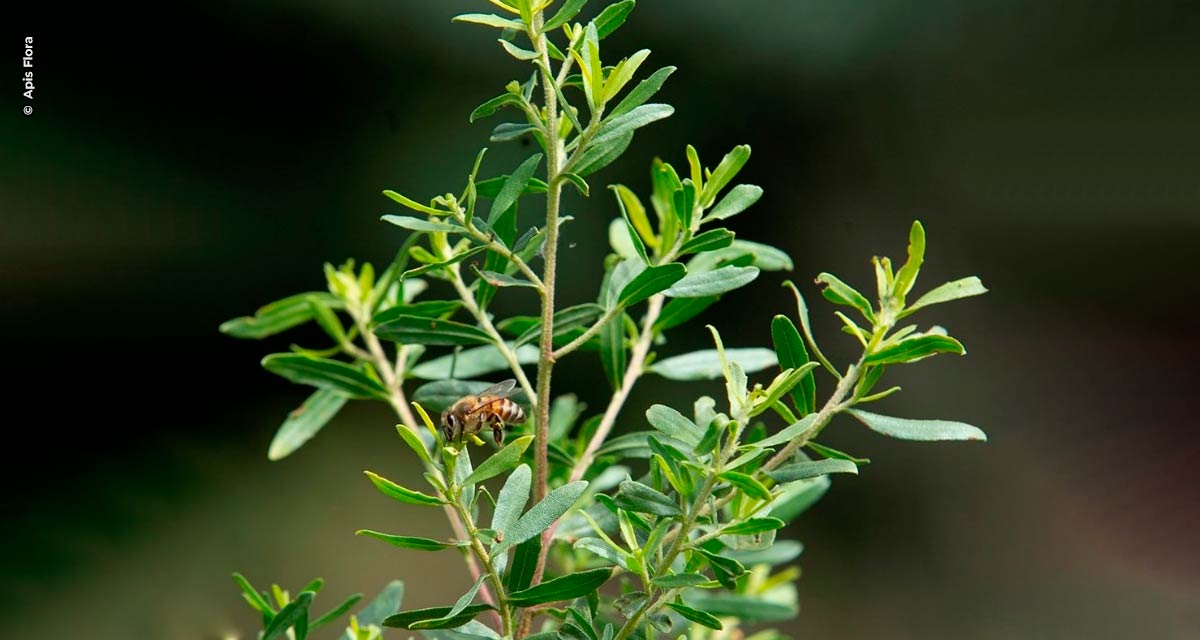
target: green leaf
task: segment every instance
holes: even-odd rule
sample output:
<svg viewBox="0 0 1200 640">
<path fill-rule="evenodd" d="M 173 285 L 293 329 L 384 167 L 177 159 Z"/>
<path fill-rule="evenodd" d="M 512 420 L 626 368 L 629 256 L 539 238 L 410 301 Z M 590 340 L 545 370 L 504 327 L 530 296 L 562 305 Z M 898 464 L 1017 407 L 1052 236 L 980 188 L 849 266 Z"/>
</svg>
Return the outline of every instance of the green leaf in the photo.
<svg viewBox="0 0 1200 640">
<path fill-rule="evenodd" d="M 704 219 L 706 221 L 727 219 L 740 213 L 756 203 L 762 197 L 763 189 L 757 185 L 742 184 L 734 187 L 715 205 Z"/>
<path fill-rule="evenodd" d="M 646 299 L 658 293 L 666 291 L 686 277 L 686 268 L 680 263 L 670 263 L 662 265 L 650 266 L 643 270 L 621 290 L 618 303 L 624 306 L 629 306 Z"/>
<path fill-rule="evenodd" d="M 438 412 L 443 411 L 459 399 L 467 395 L 476 395 L 494 383 L 494 382 L 470 380 L 437 380 L 423 385 L 417 388 L 412 395 L 412 401 L 419 403 L 432 412 Z M 509 398 L 519 404 L 528 405 L 528 400 L 523 391 L 517 391 Z"/>
<path fill-rule="evenodd" d="M 262 633 L 262 640 L 273 640 L 280 637 L 284 637 L 288 628 L 299 627 L 307 623 L 308 613 L 313 597 L 313 591 L 304 591 L 298 595 L 296 599 L 281 608 L 277 614 L 273 617 Z"/>
<path fill-rule="evenodd" d="M 539 56 L 537 52 L 519 47 L 508 41 L 501 38 L 498 41 L 508 54 L 514 58 L 523 61 L 530 61 L 535 59 Z"/>
<path fill-rule="evenodd" d="M 529 465 L 521 464 L 510 474 L 498 495 L 491 522 L 491 528 L 506 536 L 513 525 L 518 519 L 528 500 L 531 483 L 531 471 Z"/>
<path fill-rule="evenodd" d="M 491 456 L 482 463 L 464 480 L 462 484 L 476 484 L 506 472 L 519 464 L 521 456 L 535 437 L 530 435 L 518 438 Z"/>
<path fill-rule="evenodd" d="M 664 605 L 674 610 L 688 620 L 714 630 L 722 630 L 723 626 L 719 619 L 709 613 L 674 602 L 668 602 Z"/>
<path fill-rule="evenodd" d="M 635 512 L 670 517 L 682 515 L 682 511 L 673 499 L 644 484 L 634 481 L 625 481 L 620 484 L 620 490 L 614 498 L 614 501 L 619 508 Z"/>
<path fill-rule="evenodd" d="M 655 585 L 666 589 L 691 587 L 706 583 L 710 581 L 708 577 L 698 573 L 680 573 L 678 574 L 669 574 L 652 578 L 651 582 Z"/>
<path fill-rule="evenodd" d="M 696 424 L 673 408 L 660 404 L 654 404 L 645 413 L 647 420 L 652 427 L 670 437 L 690 445 L 694 446 L 702 439 L 703 432 Z"/>
<path fill-rule="evenodd" d="M 404 594 L 404 586 L 401 581 L 393 580 L 386 585 L 372 601 L 355 615 L 361 627 L 372 625 L 380 625 L 385 618 L 395 613 L 400 609 Z M 349 640 L 359 640 L 353 638 Z"/>
<path fill-rule="evenodd" d="M 500 109 L 507 106 L 521 108 L 523 104 L 520 96 L 512 93 L 505 93 L 488 100 L 480 105 L 470 114 L 469 119 L 471 123 L 494 114 Z M 477 192 L 483 195 L 478 189 L 481 183 L 477 183 Z"/>
<path fill-rule="evenodd" d="M 664 292 L 668 297 L 697 297 L 717 295 L 742 287 L 757 278 L 760 270 L 756 267 L 740 267 L 731 265 L 712 271 L 689 273 Z"/>
<path fill-rule="evenodd" d="M 405 229 L 421 232 L 441 232 L 460 233 L 465 232 L 465 229 L 458 225 L 444 222 L 434 221 L 407 216 L 391 215 L 383 215 L 381 220 Z"/>
<path fill-rule="evenodd" d="M 414 377 L 427 380 L 439 380 L 452 377 L 469 379 L 497 371 L 509 369 L 509 363 L 494 345 L 486 345 L 424 361 L 411 369 L 409 373 Z M 523 345 L 514 349 L 518 362 L 522 364 L 535 364 L 538 358 L 538 348 L 528 345 Z"/>
<path fill-rule="evenodd" d="M 718 351 L 714 349 L 705 349 L 656 361 L 649 370 L 671 380 L 712 380 L 722 376 L 721 362 Z M 725 350 L 727 360 L 740 363 L 744 371 L 753 373 L 777 364 L 776 354 L 768 348 L 735 348 Z"/>
<path fill-rule="evenodd" d="M 698 315 L 718 300 L 719 296 L 705 296 L 694 298 L 672 298 L 664 306 L 660 315 L 654 326 L 654 330 L 659 333 L 683 324 Z"/>
<path fill-rule="evenodd" d="M 926 243 L 924 228 L 919 221 L 914 221 L 910 229 L 908 252 L 908 258 L 905 264 L 896 272 L 893 287 L 893 296 L 903 305 L 906 296 L 911 290 L 917 278 L 921 266 L 923 262 Z"/>
<path fill-rule="evenodd" d="M 476 190 L 479 197 L 493 199 L 497 197 L 504 185 L 509 179 L 509 175 L 502 175 L 483 180 L 476 183 Z M 534 177 L 529 180 L 522 195 L 526 195 L 546 193 L 548 187 L 544 180 Z"/>
<path fill-rule="evenodd" d="M 424 443 L 413 427 L 400 424 L 396 426 L 399 435 L 421 460 L 427 464 L 432 465 L 433 461 Z"/>
<path fill-rule="evenodd" d="M 567 23 L 578 14 L 588 0 L 567 0 L 554 16 L 546 20 L 542 29 L 542 33 L 547 33 L 562 26 Z"/>
<path fill-rule="evenodd" d="M 448 345 L 491 344 L 493 339 L 486 332 L 476 327 L 455 321 L 411 316 L 399 316 L 374 327 L 374 333 L 380 338 L 405 344 Z"/>
<path fill-rule="evenodd" d="M 340 361 L 318 358 L 297 354 L 272 354 L 262 359 L 262 366 L 267 370 L 297 383 L 310 385 L 344 394 L 352 397 L 385 400 L 389 400 L 389 393 L 379 382 L 352 366 Z"/>
<path fill-rule="evenodd" d="M 647 216 L 644 206 L 641 201 L 634 192 L 623 185 L 618 184 L 609 186 L 614 190 L 623 211 L 635 229 L 637 234 L 645 244 L 651 247 L 659 246 L 659 240 L 654 231 Z"/>
<path fill-rule="evenodd" d="M 675 218 L 678 223 L 680 229 L 689 230 L 693 228 L 692 220 L 695 212 L 695 197 L 696 193 L 695 186 L 691 179 L 684 179 L 682 183 L 682 188 L 674 192 L 672 196 L 672 208 Z"/>
<path fill-rule="evenodd" d="M 359 593 L 350 596 L 340 604 L 315 620 L 309 626 L 310 631 L 320 628 L 344 615 L 356 604 L 363 598 L 363 594 Z"/>
<path fill-rule="evenodd" d="M 758 550 L 731 550 L 727 552 L 731 558 L 746 566 L 752 566 L 762 564 L 774 566 L 791 562 L 801 555 L 804 546 L 797 541 L 787 540 L 777 540 L 770 548 Z"/>
<path fill-rule="evenodd" d="M 563 515 L 585 491 L 588 483 L 584 481 L 576 481 L 550 491 L 543 500 L 535 505 L 517 520 L 494 553 L 498 554 L 535 536 L 539 535 Z"/>
<path fill-rule="evenodd" d="M 777 485 L 782 492 L 771 506 L 771 515 L 784 521 L 789 522 L 817 502 L 827 492 L 831 482 L 828 476 L 819 476 L 813 478 Z"/>
<path fill-rule="evenodd" d="M 383 323 L 401 316 L 411 316 L 431 318 L 445 316 L 454 312 L 462 306 L 461 301 L 453 300 L 431 300 L 408 304 L 400 304 L 383 310 L 375 314 L 372 319 L 372 324 L 375 325 Z"/>
<path fill-rule="evenodd" d="M 445 615 L 437 619 L 422 621 L 413 625 L 413 628 L 440 628 L 443 623 L 454 620 L 466 609 L 475 598 L 479 589 L 488 577 L 487 575 L 481 575 L 467 592 L 462 595 Z"/>
<path fill-rule="evenodd" d="M 489 138 L 490 142 L 508 142 L 516 140 L 527 134 L 538 132 L 539 130 L 536 126 L 526 123 L 500 123 L 494 128 Z"/>
<path fill-rule="evenodd" d="M 635 6 L 635 0 L 623 0 L 607 7 L 592 21 L 595 25 L 597 34 L 599 38 L 604 38 L 613 32 L 624 23 L 626 19 Z"/>
<path fill-rule="evenodd" d="M 716 250 L 725 248 L 731 245 L 734 239 L 735 234 L 727 229 L 713 229 L 699 234 L 683 245 L 680 249 L 679 255 L 686 255 L 692 253 L 698 253 Z"/>
<path fill-rule="evenodd" d="M 505 587 L 510 593 L 527 589 L 531 583 L 541 549 L 541 543 L 540 536 L 536 535 L 518 545 L 513 555 L 511 566 L 506 577 Z"/>
<path fill-rule="evenodd" d="M 729 589 L 736 588 L 736 579 L 747 572 L 745 567 L 735 560 L 708 551 L 702 548 L 694 548 L 694 550 L 706 559 L 713 570 L 715 576 L 722 585 Z M 712 609 L 705 605 L 705 609 Z"/>
<path fill-rule="evenodd" d="M 718 475 L 718 477 L 741 489 L 745 494 L 753 498 L 764 500 L 770 500 L 772 496 L 769 490 L 751 475 L 733 471 L 727 471 Z"/>
<path fill-rule="evenodd" d="M 287 297 L 259 308 L 253 316 L 241 317 L 224 322 L 219 328 L 220 332 L 236 338 L 251 339 L 263 339 L 312 320 L 315 312 L 310 300 L 323 302 L 333 308 L 341 307 L 341 301 L 331 294 L 323 292 L 310 292 Z"/>
<path fill-rule="evenodd" d="M 715 170 L 710 175 L 699 198 L 701 206 L 707 208 L 712 205 L 718 193 L 735 177 L 748 160 L 752 152 L 748 145 L 739 145 L 726 155 Z"/>
<path fill-rule="evenodd" d="M 792 321 L 783 315 L 776 315 L 772 322 L 771 332 L 780 367 L 793 369 L 801 367 L 810 361 L 801 336 Z M 791 395 L 796 406 L 804 416 L 814 412 L 816 401 L 815 379 L 811 372 L 804 376 L 796 386 L 792 388 Z"/>
<path fill-rule="evenodd" d="M 609 117 L 614 118 L 625 114 L 642 105 L 659 91 L 669 76 L 677 69 L 673 66 L 668 66 L 658 70 L 634 87 L 618 105 L 609 112 Z"/>
<path fill-rule="evenodd" d="M 269 447 L 268 458 L 273 461 L 282 459 L 299 448 L 312 437 L 333 418 L 347 401 L 347 397 L 340 392 L 323 388 L 317 390 L 303 402 L 301 406 L 291 412 L 276 433 Z"/>
<path fill-rule="evenodd" d="M 706 594 L 701 593 L 689 597 L 690 604 L 713 615 L 736 617 L 740 620 L 753 623 L 764 622 L 778 622 L 790 620 L 797 615 L 797 609 L 794 603 L 790 604 L 768 600 L 763 597 L 730 593 Z"/>
<path fill-rule="evenodd" d="M 823 285 L 822 293 L 825 298 L 836 304 L 854 307 L 870 322 L 874 323 L 874 313 L 868 300 L 859 292 L 831 274 L 827 273 L 820 273 L 816 279 L 817 284 Z"/>
<path fill-rule="evenodd" d="M 445 619 L 446 614 L 451 611 L 451 607 L 435 607 L 401 612 L 390 616 L 382 622 L 383 626 L 406 629 L 437 628 L 452 628 L 460 626 L 471 620 L 481 612 L 494 609 L 489 604 L 476 604 L 465 607 L 458 615 L 451 619 Z M 426 622 L 433 622 L 437 621 L 437 626 L 414 626 Z"/>
<path fill-rule="evenodd" d="M 794 423 L 793 423 L 776 433 L 763 439 L 755 444 L 759 446 L 768 447 L 779 445 L 789 441 L 809 430 L 812 426 L 815 420 L 816 414 L 810 414 Z"/>
<path fill-rule="evenodd" d="M 587 146 L 576 163 L 573 172 L 580 176 L 587 176 L 609 165 L 624 153 L 631 144 L 633 136 L 632 131 L 620 136 L 611 136 L 602 140 L 593 139 Z"/>
<path fill-rule="evenodd" d="M 242 591 L 248 603 L 255 609 L 261 613 L 265 614 L 274 615 L 274 609 L 252 585 L 243 575 L 235 571 L 232 575 L 234 580 Z"/>
<path fill-rule="evenodd" d="M 929 334 L 905 340 L 872 353 L 863 360 L 864 364 L 871 365 L 910 363 L 926 357 L 941 353 L 953 353 L 959 355 L 965 355 L 964 346 L 952 337 L 934 334 Z"/>
<path fill-rule="evenodd" d="M 621 388 L 627 362 L 627 352 L 623 317 L 626 315 L 622 313 L 602 327 L 599 333 L 601 362 L 604 373 L 611 386 L 614 390 Z"/>
<path fill-rule="evenodd" d="M 567 437 L 571 429 L 586 408 L 586 404 L 580 403 L 574 394 L 565 394 L 555 398 L 552 403 L 550 411 L 548 432 L 551 441 L 561 440 Z"/>
<path fill-rule="evenodd" d="M 452 22 L 458 22 L 476 24 L 503 29 L 513 29 L 521 32 L 524 28 L 520 21 L 507 19 L 497 15 L 472 13 L 458 15 L 452 18 Z"/>
<path fill-rule="evenodd" d="M 394 535 L 364 529 L 356 531 L 356 535 L 362 535 L 377 539 L 397 547 L 416 550 L 429 551 L 438 551 L 453 546 L 452 544 L 431 539 L 426 538 Z"/>
<path fill-rule="evenodd" d="M 440 216 L 446 216 L 450 211 L 439 210 L 429 206 L 421 204 L 403 195 L 391 190 L 384 190 L 383 195 L 404 206 L 415 211 L 429 215 Z"/>
<path fill-rule="evenodd" d="M 604 308 L 591 302 L 561 309 L 553 315 L 553 334 L 555 338 L 563 336 L 572 330 L 580 328 L 590 324 L 604 313 Z M 527 328 L 521 331 L 515 343 L 522 345 L 540 336 L 541 328 L 541 319 L 535 317 Z M 514 326 L 511 322 L 502 321 L 500 325 L 502 329 Z"/>
<path fill-rule="evenodd" d="M 606 541 L 599 538 L 589 537 L 577 539 L 572 546 L 573 549 L 583 549 L 603 559 L 628 570 L 630 560 L 623 551 Z"/>
<path fill-rule="evenodd" d="M 817 461 L 804 461 L 786 465 L 766 474 L 771 478 L 780 483 L 805 479 L 833 473 L 845 473 L 858 474 L 858 469 L 856 463 L 842 459 L 826 459 Z"/>
<path fill-rule="evenodd" d="M 809 441 L 804 445 L 812 451 L 825 458 L 831 458 L 850 461 L 859 466 L 869 464 L 870 460 L 866 458 L 859 458 L 833 448 L 822 445 L 814 441 Z"/>
<path fill-rule="evenodd" d="M 767 517 L 769 518 L 752 518 L 732 525 L 722 529 L 722 534 L 727 535 L 754 535 L 782 528 L 785 524 L 781 519 Z"/>
<path fill-rule="evenodd" d="M 487 225 L 492 226 L 505 211 L 515 204 L 528 185 L 542 159 L 542 154 L 538 153 L 525 160 L 506 180 L 500 191 L 492 202 L 487 219 Z"/>
<path fill-rule="evenodd" d="M 610 141 L 620 139 L 631 134 L 637 129 L 671 116 L 674 112 L 674 108 L 670 105 L 655 103 L 640 105 L 627 113 L 614 117 L 610 117 L 601 126 L 589 146 L 601 146 Z"/>
<path fill-rule="evenodd" d="M 533 587 L 509 594 L 508 602 L 519 607 L 525 607 L 537 604 L 567 600 L 586 595 L 598 589 L 611 577 L 612 569 L 606 568 L 601 568 L 568 574 L 560 577 L 543 582 Z"/>
<path fill-rule="evenodd" d="M 587 197 L 590 192 L 590 187 L 584 178 L 575 173 L 568 172 L 561 175 L 562 177 L 573 185 L 581 195 Z"/>
<path fill-rule="evenodd" d="M 841 375 L 817 347 L 810 325 L 808 310 L 805 301 L 798 288 L 791 281 L 785 281 L 783 285 L 791 289 L 796 300 L 798 314 L 804 334 L 818 361 L 837 378 L 841 380 Z"/>
<path fill-rule="evenodd" d="M 922 420 L 898 418 L 871 413 L 855 409 L 845 410 L 873 431 L 898 439 L 923 441 L 968 440 L 987 441 L 986 434 L 978 428 L 965 423 L 941 420 Z"/>
<path fill-rule="evenodd" d="M 493 271 L 473 269 L 476 275 L 494 287 L 519 287 L 536 288 L 537 286 L 532 282 L 524 279 Z"/>
<path fill-rule="evenodd" d="M 622 195 L 619 185 L 610 185 L 610 188 L 613 192 L 626 227 L 629 239 L 637 255 L 641 258 L 642 262 L 648 264 L 649 260 L 647 253 L 647 249 L 643 238 L 637 229 L 626 206 L 625 199 Z M 645 219 L 644 211 L 641 218 Z"/>
<path fill-rule="evenodd" d="M 370 471 L 364 472 L 375 486 L 385 495 L 399 501 L 411 504 L 427 506 L 434 506 L 444 504 L 442 499 L 413 490 L 408 489 L 397 484 Z"/>
<path fill-rule="evenodd" d="M 406 271 L 401 274 L 401 279 L 404 280 L 432 271 L 444 268 L 463 261 L 490 249 L 486 246 L 481 245 L 470 249 L 455 255 L 443 261 L 426 264 Z M 414 247 L 415 250 L 420 247 Z"/>
<path fill-rule="evenodd" d="M 972 276 L 943 284 L 921 296 L 916 302 L 910 305 L 899 315 L 900 319 L 923 307 L 973 296 L 982 295 L 988 291 L 978 277 Z"/>
</svg>

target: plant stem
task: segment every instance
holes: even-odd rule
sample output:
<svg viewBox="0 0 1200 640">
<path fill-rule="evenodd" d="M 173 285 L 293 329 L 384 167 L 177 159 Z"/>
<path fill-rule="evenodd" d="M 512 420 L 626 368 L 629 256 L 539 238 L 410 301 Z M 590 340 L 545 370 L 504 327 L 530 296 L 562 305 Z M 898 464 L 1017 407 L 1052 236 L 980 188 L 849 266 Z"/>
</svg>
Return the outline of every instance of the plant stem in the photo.
<svg viewBox="0 0 1200 640">
<path fill-rule="evenodd" d="M 513 631 L 513 622 L 504 587 L 501 577 L 495 569 L 487 550 L 478 539 L 478 531 L 466 507 L 462 502 L 460 489 L 458 494 L 454 496 L 454 506 L 466 527 L 467 538 L 470 542 L 472 551 L 487 572 L 488 579 L 492 584 L 495 591 L 496 599 L 495 603 L 488 602 L 497 607 L 501 621 L 501 636 L 510 636 Z M 476 575 L 475 580 L 480 580 Z"/>
<path fill-rule="evenodd" d="M 839 382 L 834 392 L 818 412 L 809 429 L 798 435 L 790 441 L 763 465 L 759 470 L 762 474 L 772 470 L 788 460 L 818 432 L 827 424 L 834 414 L 843 408 L 843 402 L 858 380 L 862 367 L 861 361 L 851 366 Z"/>
<path fill-rule="evenodd" d="M 514 351 L 495 327 L 490 318 L 477 304 L 472 293 L 463 280 L 457 265 L 450 270 L 453 276 L 452 284 L 469 313 L 477 320 L 483 329 L 492 339 L 497 349 L 508 364 L 511 370 L 528 397 L 533 401 L 535 391 L 524 371 Z"/>
<path fill-rule="evenodd" d="M 559 225 L 559 212 L 562 184 L 560 172 L 562 163 L 562 142 L 558 136 L 559 126 L 558 106 L 546 37 L 541 31 L 544 20 L 542 9 L 534 12 L 528 33 L 541 60 L 544 102 L 547 127 L 551 134 L 546 141 L 547 168 L 546 235 L 543 251 L 543 290 L 541 314 L 541 333 L 537 382 L 537 405 L 535 409 L 535 431 L 536 437 L 534 499 L 535 503 L 543 499 L 547 493 L 550 387 L 554 362 L 553 329 Z"/>
</svg>

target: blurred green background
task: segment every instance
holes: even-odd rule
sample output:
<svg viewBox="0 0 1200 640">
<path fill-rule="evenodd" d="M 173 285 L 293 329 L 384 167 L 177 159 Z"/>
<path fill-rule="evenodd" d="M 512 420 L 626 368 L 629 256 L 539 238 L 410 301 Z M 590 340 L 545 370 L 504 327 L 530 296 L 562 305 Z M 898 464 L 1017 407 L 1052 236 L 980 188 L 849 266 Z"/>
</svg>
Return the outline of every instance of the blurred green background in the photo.
<svg viewBox="0 0 1200 640">
<path fill-rule="evenodd" d="M 1200 638 L 1200 491 L 1194 465 L 1200 446 L 1194 398 L 1200 289 L 1193 264 L 1200 241 L 1200 16 L 1183 3 L 1002 0 L 993 2 L 645 1 L 604 48 L 624 54 L 648 46 L 653 66 L 679 66 L 661 95 L 678 113 L 640 133 L 624 159 L 591 181 L 624 183 L 644 193 L 654 155 L 682 164 L 684 144 L 693 143 L 710 166 L 736 143 L 755 150 L 742 178 L 767 190 L 759 204 L 732 222 L 740 237 L 777 244 L 792 255 L 826 349 L 836 361 L 851 357 L 853 345 L 809 283 L 822 270 L 868 287 L 871 254 L 902 255 L 908 222 L 919 216 L 930 233 L 923 287 L 978 273 L 993 293 L 930 313 L 968 345 L 967 358 L 940 358 L 894 373 L 905 392 L 880 404 L 881 412 L 972 421 L 992 436 L 986 446 L 885 441 L 845 420 L 831 431 L 830 443 L 875 460 L 860 477 L 842 478 L 790 531 L 803 541 L 800 618 L 786 628 L 796 638 Z M 289 293 L 321 287 L 323 261 L 389 260 L 402 235 L 376 219 L 394 209 L 378 192 L 387 187 L 421 197 L 458 189 L 491 125 L 467 125 L 469 111 L 527 69 L 501 53 L 488 29 L 450 25 L 451 15 L 488 9 L 482 0 L 43 4 L 18 8 L 3 28 L 9 82 L 0 98 L 0 323 L 8 370 L 0 615 L 3 638 L 253 638 L 254 620 L 228 577 L 231 571 L 297 588 L 314 575 L 327 578 L 326 599 L 404 579 L 409 607 L 448 603 L 469 583 L 455 556 L 398 550 L 351 535 L 359 527 L 446 536 L 437 514 L 395 507 L 362 480 L 365 467 L 402 479 L 416 474 L 383 406 L 352 406 L 293 458 L 269 464 L 264 452 L 277 424 L 307 393 L 260 370 L 257 359 L 294 341 L 320 344 L 309 332 L 263 344 L 235 342 L 216 333 L 219 322 Z M 562 302 L 590 300 L 598 284 L 603 230 L 616 211 L 604 190 L 596 198 L 569 198 Z M 735 346 L 768 346 L 770 316 L 794 310 L 776 274 L 766 274 L 704 315 Z M 606 401 L 597 364 L 584 358 L 563 365 L 555 389 L 576 391 L 595 409 Z M 621 423 L 628 429 L 650 402 L 690 406 L 693 388 L 654 380 L 635 393 Z M 36 113 L 20 116 L 18 47 L 27 34 L 35 38 Z M 485 174 L 506 172 L 528 149 L 492 145 Z M 707 344 L 699 324 L 659 350 L 672 355 Z M 530 300 L 509 295 L 500 311 L 525 310 Z"/>
</svg>

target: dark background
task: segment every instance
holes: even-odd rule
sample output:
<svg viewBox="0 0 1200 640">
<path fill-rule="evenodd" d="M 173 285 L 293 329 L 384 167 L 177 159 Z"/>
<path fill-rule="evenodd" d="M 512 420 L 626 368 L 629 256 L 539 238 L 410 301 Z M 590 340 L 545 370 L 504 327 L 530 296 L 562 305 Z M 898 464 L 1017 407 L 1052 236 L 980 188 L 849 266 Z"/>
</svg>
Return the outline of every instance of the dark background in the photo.
<svg viewBox="0 0 1200 640">
<path fill-rule="evenodd" d="M 1200 241 L 1200 22 L 1183 4 L 1012 0 L 991 3 L 646 0 L 605 47 L 608 57 L 653 48 L 648 68 L 679 66 L 661 95 L 678 113 L 641 133 L 625 158 L 590 182 L 623 182 L 645 194 L 654 155 L 682 165 L 684 144 L 695 144 L 710 167 L 735 143 L 755 149 L 742 178 L 766 188 L 761 203 L 732 222 L 740 237 L 773 243 L 792 254 L 826 349 L 840 362 L 853 350 L 810 282 L 822 270 L 869 288 L 871 254 L 902 256 L 908 223 L 923 219 L 931 242 L 920 288 L 979 273 L 993 293 L 923 314 L 964 339 L 968 357 L 936 359 L 894 374 L 906 391 L 879 406 L 897 415 L 962 419 L 989 431 L 986 446 L 891 442 L 839 421 L 830 442 L 875 459 L 860 477 L 844 479 L 792 529 L 804 543 L 801 617 L 787 629 L 799 638 L 1191 638 L 1200 635 L 1200 493 L 1196 481 L 1197 246 Z M 280 419 L 307 393 L 258 369 L 259 356 L 317 336 L 303 333 L 262 344 L 233 341 L 216 333 L 219 322 L 289 293 L 321 288 L 323 261 L 388 260 L 403 236 L 376 218 L 394 209 L 379 191 L 391 187 L 421 198 L 458 189 L 491 125 L 466 125 L 470 109 L 528 70 L 498 51 L 492 30 L 448 22 L 458 12 L 490 10 L 483 1 L 133 3 L 6 9 L 0 87 L 0 326 L 6 365 L 3 561 L 0 577 L 0 635 L 7 637 L 182 638 L 253 637 L 253 620 L 227 576 L 234 569 L 295 588 L 322 574 L 331 593 L 373 592 L 394 576 L 409 581 L 408 606 L 448 603 L 468 582 L 454 557 L 391 549 L 350 535 L 360 526 L 445 536 L 441 520 L 387 505 L 360 477 L 364 467 L 401 477 L 414 473 L 383 406 L 352 406 L 312 443 L 284 462 L 267 463 L 265 449 Z M 592 298 L 605 245 L 598 240 L 615 211 L 607 195 L 567 200 L 563 302 Z M 734 346 L 767 346 L 769 317 L 794 309 L 772 272 L 705 315 Z M 625 427 L 651 402 L 690 405 L 694 388 L 648 380 L 630 401 Z M 566 364 L 555 388 L 576 390 L 594 407 L 604 406 L 594 362 Z M 35 113 L 21 116 L 20 57 L 24 35 L 35 38 Z M 494 145 L 484 173 L 507 172 L 527 150 Z M 706 344 L 698 324 L 659 350 L 670 355 Z M 514 297 L 501 310 L 523 310 L 528 299 Z"/>
</svg>

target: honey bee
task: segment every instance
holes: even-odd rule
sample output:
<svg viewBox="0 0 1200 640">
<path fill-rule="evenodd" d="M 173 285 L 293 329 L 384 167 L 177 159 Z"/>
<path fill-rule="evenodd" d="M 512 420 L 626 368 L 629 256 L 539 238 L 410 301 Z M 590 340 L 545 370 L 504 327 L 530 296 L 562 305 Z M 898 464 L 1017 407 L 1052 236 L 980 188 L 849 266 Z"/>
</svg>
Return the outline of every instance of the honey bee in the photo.
<svg viewBox="0 0 1200 640">
<path fill-rule="evenodd" d="M 526 415 L 522 407 L 507 397 L 512 394 L 516 383 L 514 379 L 508 379 L 485 389 L 480 394 L 464 396 L 441 414 L 441 423 L 447 442 L 477 434 L 485 427 L 491 426 L 496 445 L 503 444 L 505 426 L 525 422 Z"/>
</svg>

